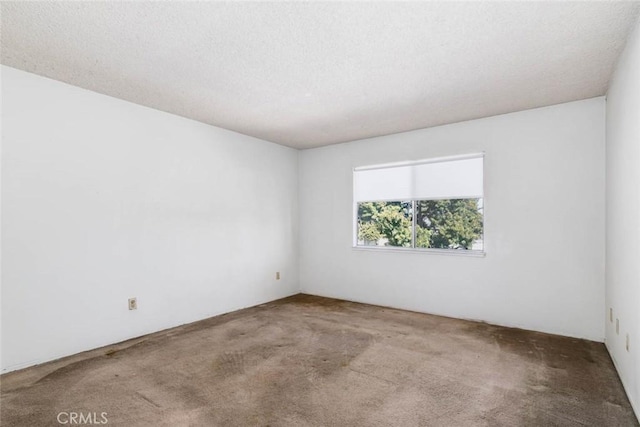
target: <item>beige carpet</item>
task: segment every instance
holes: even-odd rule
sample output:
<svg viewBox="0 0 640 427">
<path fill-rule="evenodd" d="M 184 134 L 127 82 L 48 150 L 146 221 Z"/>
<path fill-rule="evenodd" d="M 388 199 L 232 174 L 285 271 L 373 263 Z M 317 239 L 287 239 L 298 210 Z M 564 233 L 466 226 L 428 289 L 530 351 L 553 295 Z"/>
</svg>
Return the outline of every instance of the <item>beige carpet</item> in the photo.
<svg viewBox="0 0 640 427">
<path fill-rule="evenodd" d="M 2 376 L 1 379 L 1 426 L 58 426 L 74 413 L 116 426 L 532 426 L 638 426 L 605 347 L 598 343 L 330 299 L 301 295 L 199 322 Z"/>
</svg>

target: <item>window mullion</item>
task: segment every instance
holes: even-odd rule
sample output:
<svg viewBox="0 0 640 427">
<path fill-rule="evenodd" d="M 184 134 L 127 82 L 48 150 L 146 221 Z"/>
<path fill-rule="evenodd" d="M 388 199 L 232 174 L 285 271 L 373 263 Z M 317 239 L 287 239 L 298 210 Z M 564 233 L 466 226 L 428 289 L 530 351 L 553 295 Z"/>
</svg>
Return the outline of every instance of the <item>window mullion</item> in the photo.
<svg viewBox="0 0 640 427">
<path fill-rule="evenodd" d="M 416 201 L 412 199 L 412 245 L 411 247 L 415 249 L 416 237 Z"/>
</svg>

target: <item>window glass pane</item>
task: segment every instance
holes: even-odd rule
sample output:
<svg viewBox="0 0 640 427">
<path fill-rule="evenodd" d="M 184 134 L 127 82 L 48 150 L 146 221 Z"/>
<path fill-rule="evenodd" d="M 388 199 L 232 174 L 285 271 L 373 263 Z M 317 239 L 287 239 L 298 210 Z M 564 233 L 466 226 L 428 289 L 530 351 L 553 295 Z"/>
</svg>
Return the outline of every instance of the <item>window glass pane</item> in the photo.
<svg viewBox="0 0 640 427">
<path fill-rule="evenodd" d="M 357 219 L 358 245 L 365 246 L 411 247 L 412 243 L 412 225 L 413 217 L 411 201 L 394 201 L 390 202 L 362 202 L 358 203 L 358 217 Z"/>
<path fill-rule="evenodd" d="M 465 199 L 423 200 L 416 201 L 415 248 L 453 249 L 470 250 L 483 250 L 483 204 L 481 198 Z"/>
</svg>

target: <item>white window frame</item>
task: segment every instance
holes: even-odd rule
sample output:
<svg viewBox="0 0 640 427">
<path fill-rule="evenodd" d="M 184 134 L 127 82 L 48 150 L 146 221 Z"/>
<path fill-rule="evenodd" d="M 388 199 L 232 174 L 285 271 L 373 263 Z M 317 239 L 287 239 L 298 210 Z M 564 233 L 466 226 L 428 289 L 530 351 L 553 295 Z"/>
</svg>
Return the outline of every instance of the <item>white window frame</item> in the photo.
<svg viewBox="0 0 640 427">
<path fill-rule="evenodd" d="M 482 234 L 483 250 L 471 250 L 428 248 L 415 248 L 416 201 L 421 200 L 447 200 L 451 198 L 440 198 L 397 200 L 398 201 L 411 201 L 412 205 L 412 247 L 380 246 L 368 246 L 358 245 L 358 203 L 355 199 L 353 192 L 353 181 L 352 184 L 352 200 L 353 208 L 352 215 L 353 219 L 352 224 L 352 249 L 359 251 L 388 252 L 421 253 L 473 257 L 486 257 L 487 247 L 485 228 L 486 220 L 486 209 L 485 168 L 486 164 L 485 159 L 485 152 L 477 152 L 477 153 L 457 155 L 424 159 L 413 161 L 406 161 L 374 165 L 354 167 L 352 171 L 352 181 L 355 172 L 367 170 L 435 163 L 478 158 L 482 159 L 483 166 L 482 183 L 482 212 L 483 232 Z M 365 202 L 379 202 L 382 200 L 368 200 Z"/>
</svg>

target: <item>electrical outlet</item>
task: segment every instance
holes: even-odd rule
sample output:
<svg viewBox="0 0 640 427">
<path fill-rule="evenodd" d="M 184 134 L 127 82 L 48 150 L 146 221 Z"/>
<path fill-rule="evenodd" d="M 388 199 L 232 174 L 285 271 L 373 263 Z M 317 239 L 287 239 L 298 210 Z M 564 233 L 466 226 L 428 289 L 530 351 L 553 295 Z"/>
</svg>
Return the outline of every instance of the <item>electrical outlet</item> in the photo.
<svg viewBox="0 0 640 427">
<path fill-rule="evenodd" d="M 610 321 L 612 324 L 613 320 L 613 311 L 611 307 L 610 309 L 610 313 L 609 311 L 610 317 Z"/>
<path fill-rule="evenodd" d="M 133 297 L 135 298 L 132 298 L 128 299 L 128 306 L 129 310 L 137 310 L 137 298 Z"/>
<path fill-rule="evenodd" d="M 616 334 L 619 334 L 619 320 L 620 319 L 616 318 Z"/>
<path fill-rule="evenodd" d="M 275 280 L 280 280 L 280 272 L 276 272 L 275 278 L 277 279 Z"/>
</svg>

